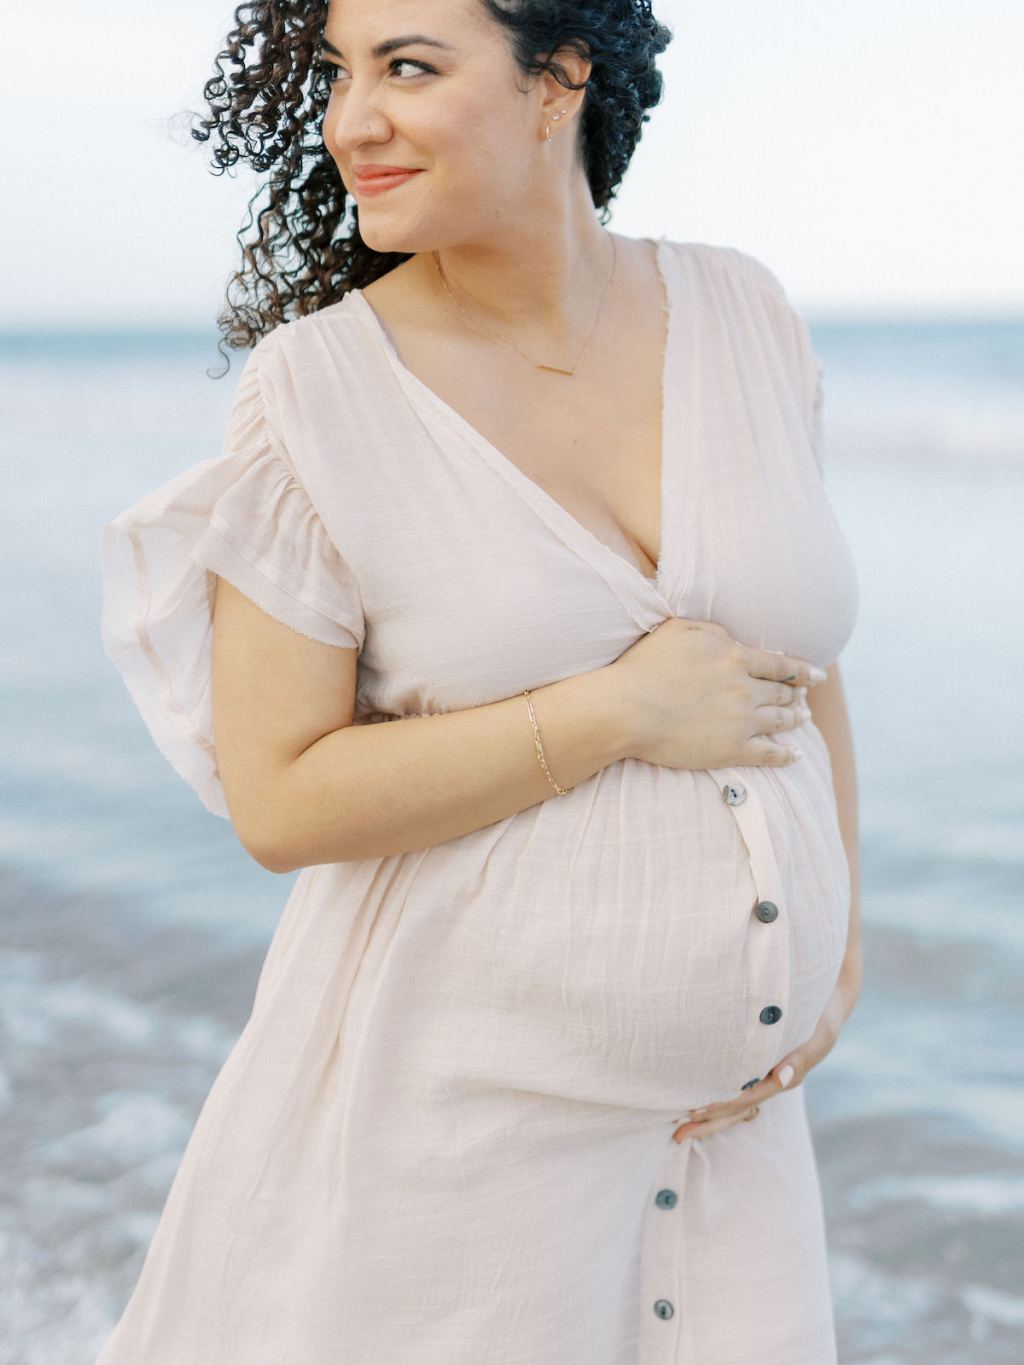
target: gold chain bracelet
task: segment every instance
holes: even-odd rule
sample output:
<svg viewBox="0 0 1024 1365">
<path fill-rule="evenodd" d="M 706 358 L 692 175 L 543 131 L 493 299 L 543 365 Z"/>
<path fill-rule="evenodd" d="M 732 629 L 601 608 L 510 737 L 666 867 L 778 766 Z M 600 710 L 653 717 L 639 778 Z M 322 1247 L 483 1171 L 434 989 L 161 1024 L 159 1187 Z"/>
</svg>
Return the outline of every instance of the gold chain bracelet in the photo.
<svg viewBox="0 0 1024 1365">
<path fill-rule="evenodd" d="M 524 689 L 522 694 L 526 699 L 532 726 L 534 731 L 535 745 L 539 761 L 549 781 L 558 795 L 563 796 L 568 794 L 567 790 L 560 787 L 550 773 L 544 755 L 539 731 L 529 689 Z"/>
</svg>

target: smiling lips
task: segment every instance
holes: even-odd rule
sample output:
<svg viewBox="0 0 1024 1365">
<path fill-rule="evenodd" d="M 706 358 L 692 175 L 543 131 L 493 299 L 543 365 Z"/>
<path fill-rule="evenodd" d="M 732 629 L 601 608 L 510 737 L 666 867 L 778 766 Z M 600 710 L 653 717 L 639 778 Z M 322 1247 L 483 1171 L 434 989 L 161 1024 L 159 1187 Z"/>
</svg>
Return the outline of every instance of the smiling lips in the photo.
<svg viewBox="0 0 1024 1365">
<path fill-rule="evenodd" d="M 354 189 L 359 195 L 371 197 L 384 191 L 405 183 L 420 172 L 415 168 L 406 168 L 376 164 L 365 164 L 356 169 Z"/>
</svg>

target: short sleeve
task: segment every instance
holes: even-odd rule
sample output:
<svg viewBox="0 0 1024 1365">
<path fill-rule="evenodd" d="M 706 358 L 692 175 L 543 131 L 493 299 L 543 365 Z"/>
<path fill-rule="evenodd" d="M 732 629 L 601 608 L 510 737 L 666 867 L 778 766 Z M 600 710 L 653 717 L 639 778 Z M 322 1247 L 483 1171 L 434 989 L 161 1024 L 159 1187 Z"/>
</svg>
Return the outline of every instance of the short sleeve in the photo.
<svg viewBox="0 0 1024 1365">
<path fill-rule="evenodd" d="M 776 333 L 783 353 L 790 357 L 796 373 L 804 420 L 811 447 L 819 472 L 824 471 L 824 429 L 823 412 L 824 390 L 824 365 L 814 349 L 808 326 L 804 318 L 792 305 L 780 280 L 765 264 L 755 257 L 732 247 L 731 252 L 767 294 L 775 323 Z"/>
<path fill-rule="evenodd" d="M 102 640 L 104 651 L 116 666 L 157 747 L 215 815 L 229 816 L 217 765 L 213 736 L 211 669 L 215 575 L 223 576 L 267 613 L 304 636 L 329 645 L 362 649 L 365 630 L 359 586 L 285 455 L 267 415 L 259 376 L 267 337 L 250 352 L 238 380 L 220 455 L 193 465 L 116 516 L 101 531 Z"/>
</svg>

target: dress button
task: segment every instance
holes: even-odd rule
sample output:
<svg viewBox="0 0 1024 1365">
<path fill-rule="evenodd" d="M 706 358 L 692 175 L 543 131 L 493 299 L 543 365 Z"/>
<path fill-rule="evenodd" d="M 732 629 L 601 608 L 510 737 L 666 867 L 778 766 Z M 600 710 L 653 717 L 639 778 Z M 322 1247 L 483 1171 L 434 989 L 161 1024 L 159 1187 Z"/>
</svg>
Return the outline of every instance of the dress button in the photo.
<svg viewBox="0 0 1024 1365">
<path fill-rule="evenodd" d="M 676 1205 L 678 1197 L 675 1191 L 670 1189 L 662 1189 L 657 1193 L 655 1202 L 659 1207 L 666 1208 L 672 1208 Z"/>
<path fill-rule="evenodd" d="M 759 1082 L 761 1078 L 759 1077 L 755 1077 L 742 1085 L 741 1089 L 744 1090 L 751 1088 Z"/>
<path fill-rule="evenodd" d="M 655 1314 L 661 1318 L 666 1320 L 672 1317 L 674 1313 L 673 1305 L 667 1300 L 660 1299 L 655 1302 L 653 1306 Z"/>
<path fill-rule="evenodd" d="M 776 1005 L 771 1005 L 762 1009 L 759 1016 L 761 1022 L 767 1025 L 774 1024 L 782 1017 L 782 1009 Z"/>
<path fill-rule="evenodd" d="M 769 900 L 760 900 L 754 909 L 758 920 L 764 923 L 772 923 L 777 917 L 779 912 L 776 904 Z"/>
<path fill-rule="evenodd" d="M 726 783 L 722 789 L 724 797 L 727 803 L 734 806 L 742 803 L 746 798 L 746 789 L 743 783 Z"/>
</svg>

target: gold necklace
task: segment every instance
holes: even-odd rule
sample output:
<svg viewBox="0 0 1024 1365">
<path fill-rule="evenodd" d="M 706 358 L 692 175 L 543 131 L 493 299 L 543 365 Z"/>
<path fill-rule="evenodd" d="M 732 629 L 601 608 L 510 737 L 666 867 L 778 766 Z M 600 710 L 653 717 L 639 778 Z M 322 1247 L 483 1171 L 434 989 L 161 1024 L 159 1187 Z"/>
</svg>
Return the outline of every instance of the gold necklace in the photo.
<svg viewBox="0 0 1024 1365">
<path fill-rule="evenodd" d="M 613 234 L 609 234 L 612 246 L 613 263 L 611 272 L 606 282 L 590 333 L 574 365 L 569 369 L 559 366 L 535 362 L 508 338 L 497 332 L 481 326 L 476 322 L 450 290 L 436 250 L 430 253 L 434 261 L 443 286 L 451 299 L 477 330 L 504 341 L 537 368 L 573 376 L 589 345 L 596 328 L 607 292 L 615 273 L 617 261 L 617 251 Z"/>
</svg>

